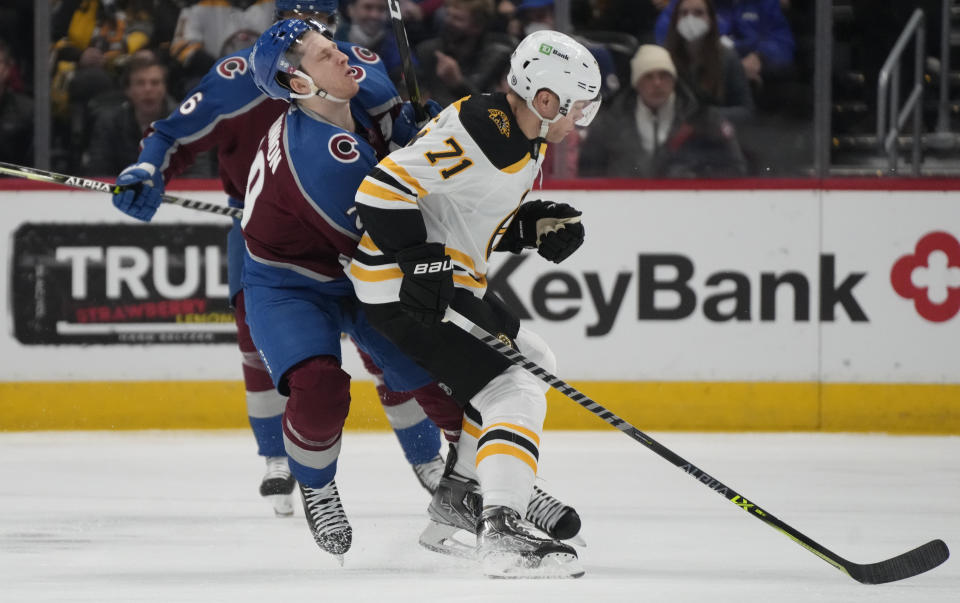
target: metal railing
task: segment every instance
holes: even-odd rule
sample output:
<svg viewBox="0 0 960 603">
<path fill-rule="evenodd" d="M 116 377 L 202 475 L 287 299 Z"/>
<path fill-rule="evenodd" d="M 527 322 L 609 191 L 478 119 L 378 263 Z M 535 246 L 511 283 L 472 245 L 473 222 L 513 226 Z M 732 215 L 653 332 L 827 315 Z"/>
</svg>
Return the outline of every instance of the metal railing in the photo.
<svg viewBox="0 0 960 603">
<path fill-rule="evenodd" d="M 912 157 L 912 170 L 914 176 L 919 176 L 921 168 L 921 117 L 923 94 L 923 76 L 926 34 L 924 10 L 918 9 L 911 16 L 879 73 L 877 95 L 877 140 L 880 146 L 880 152 L 887 154 L 889 172 L 896 172 L 899 156 L 898 136 L 909 118 L 913 116 Z M 915 44 L 914 85 L 901 109 L 900 105 L 900 86 L 901 58 L 912 38 Z"/>
<path fill-rule="evenodd" d="M 937 134 L 946 134 L 950 131 L 949 98 L 950 62 L 952 25 L 951 21 L 953 4 L 953 0 L 943 0 L 941 15 L 941 41 L 940 72 L 940 94 L 938 106 L 938 119 L 936 128 Z"/>
</svg>

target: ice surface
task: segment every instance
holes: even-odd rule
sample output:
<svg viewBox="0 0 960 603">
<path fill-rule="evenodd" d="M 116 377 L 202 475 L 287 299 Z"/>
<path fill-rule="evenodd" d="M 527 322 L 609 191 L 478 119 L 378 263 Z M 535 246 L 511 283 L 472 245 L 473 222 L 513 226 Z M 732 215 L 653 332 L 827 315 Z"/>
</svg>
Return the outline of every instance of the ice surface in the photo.
<svg viewBox="0 0 960 603">
<path fill-rule="evenodd" d="M 61 432 L 0 434 L 0 602 L 189 601 L 444 602 L 515 601 L 521 603 L 605 602 L 610 601 L 779 603 L 820 602 L 922 603 L 960 601 L 960 558 L 904 582 L 878 586 L 862 586 L 620 433 L 608 430 L 591 432 L 547 432 L 542 447 L 541 486 L 579 509 L 588 546 L 579 550 L 587 575 L 580 580 L 500 581 L 483 578 L 471 563 L 433 554 L 416 545 L 428 499 L 415 480 L 391 434 L 346 433 L 337 481 L 354 530 L 354 545 L 343 568 L 314 545 L 299 507 L 294 518 L 276 518 L 256 490 L 264 467 L 249 433 L 238 431 L 196 432 Z M 875 562 L 895 555 L 940 537 L 960 556 L 960 437 L 895 437 L 878 435 L 661 433 L 657 439 L 803 533 L 854 562 Z"/>
</svg>

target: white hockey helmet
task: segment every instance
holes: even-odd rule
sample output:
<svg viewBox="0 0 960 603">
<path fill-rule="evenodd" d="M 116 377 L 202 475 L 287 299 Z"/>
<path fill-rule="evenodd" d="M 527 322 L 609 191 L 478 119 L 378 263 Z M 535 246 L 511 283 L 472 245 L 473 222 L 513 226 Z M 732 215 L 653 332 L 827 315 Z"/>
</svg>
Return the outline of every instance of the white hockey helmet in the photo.
<svg viewBox="0 0 960 603">
<path fill-rule="evenodd" d="M 593 55 L 581 44 L 566 34 L 550 30 L 542 30 L 530 34 L 521 41 L 511 56 L 508 84 L 513 91 L 526 101 L 528 107 L 544 122 L 551 123 L 568 114 L 575 102 L 585 102 L 581 116 L 575 123 L 580 126 L 588 126 L 599 108 L 601 76 L 598 64 Z M 552 119 L 544 119 L 533 106 L 532 102 L 538 91 L 543 89 L 549 90 L 559 97 L 560 107 L 558 115 Z"/>
</svg>

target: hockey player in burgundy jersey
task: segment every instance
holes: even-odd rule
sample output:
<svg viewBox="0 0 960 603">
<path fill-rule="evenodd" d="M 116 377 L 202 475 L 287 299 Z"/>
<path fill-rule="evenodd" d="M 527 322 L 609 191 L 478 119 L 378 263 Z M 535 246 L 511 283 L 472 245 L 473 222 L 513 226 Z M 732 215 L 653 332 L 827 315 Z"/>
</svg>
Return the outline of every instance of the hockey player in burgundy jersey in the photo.
<svg viewBox="0 0 960 603">
<path fill-rule="evenodd" d="M 165 184 L 192 164 L 197 154 L 217 146 L 221 182 L 232 206 L 241 207 L 247 176 L 260 139 L 274 121 L 286 111 L 288 103 L 264 95 L 254 84 L 246 49 L 221 59 L 172 115 L 153 124 L 145 136 L 138 162 L 124 170 L 116 182 L 122 191 L 114 195 L 114 204 L 128 215 L 148 222 L 158 208 Z M 245 300 L 240 286 L 244 251 L 238 219 L 228 237 L 229 293 L 235 312 L 245 385 L 248 416 L 262 457 L 266 457 L 267 469 L 260 487 L 261 494 L 271 500 L 278 515 L 291 515 L 293 484 L 282 441 L 281 423 L 286 397 L 276 391 L 251 339 L 245 318 Z M 340 42 L 339 47 L 347 56 L 360 87 L 353 102 L 370 117 L 370 141 L 381 155 L 405 143 L 416 132 L 409 103 L 404 107 L 378 56 L 362 47 Z M 377 389 L 387 415 L 406 456 L 422 485 L 433 492 L 443 470 L 438 432 L 409 393 L 392 391 L 385 387 L 382 373 L 370 359 L 362 355 L 365 364 L 377 380 Z M 308 16 L 335 23 L 336 0 L 277 0 L 277 17 Z"/>
<path fill-rule="evenodd" d="M 343 270 L 354 251 L 361 232 L 353 203 L 356 188 L 378 159 L 375 147 L 375 125 L 357 98 L 358 74 L 321 22 L 293 19 L 279 22 L 262 35 L 251 51 L 250 60 L 255 82 L 269 97 L 293 100 L 291 108 L 272 122 L 251 163 L 241 224 L 246 248 L 243 283 L 248 322 L 253 340 L 278 390 L 289 397 L 283 417 L 283 439 L 293 474 L 299 482 L 309 527 L 319 547 L 341 559 L 352 544 L 352 530 L 340 501 L 335 479 L 344 423 L 350 407 L 349 375 L 341 369 L 340 332 L 345 332 L 383 369 L 385 382 L 391 390 L 412 392 L 441 428 L 460 429 L 460 408 L 433 383 L 433 379 L 367 324 Z"/>
</svg>

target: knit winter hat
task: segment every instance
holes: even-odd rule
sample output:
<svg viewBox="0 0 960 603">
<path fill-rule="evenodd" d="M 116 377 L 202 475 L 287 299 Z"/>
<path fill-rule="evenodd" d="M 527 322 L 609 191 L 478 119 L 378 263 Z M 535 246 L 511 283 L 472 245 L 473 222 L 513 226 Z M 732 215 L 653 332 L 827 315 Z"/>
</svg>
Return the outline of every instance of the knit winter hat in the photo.
<svg viewBox="0 0 960 603">
<path fill-rule="evenodd" d="M 669 53 L 666 49 L 660 46 L 649 44 L 641 45 L 630 62 L 631 68 L 631 86 L 635 87 L 638 81 L 646 74 L 652 71 L 661 70 L 669 73 L 676 79 L 676 69 Z"/>
</svg>

